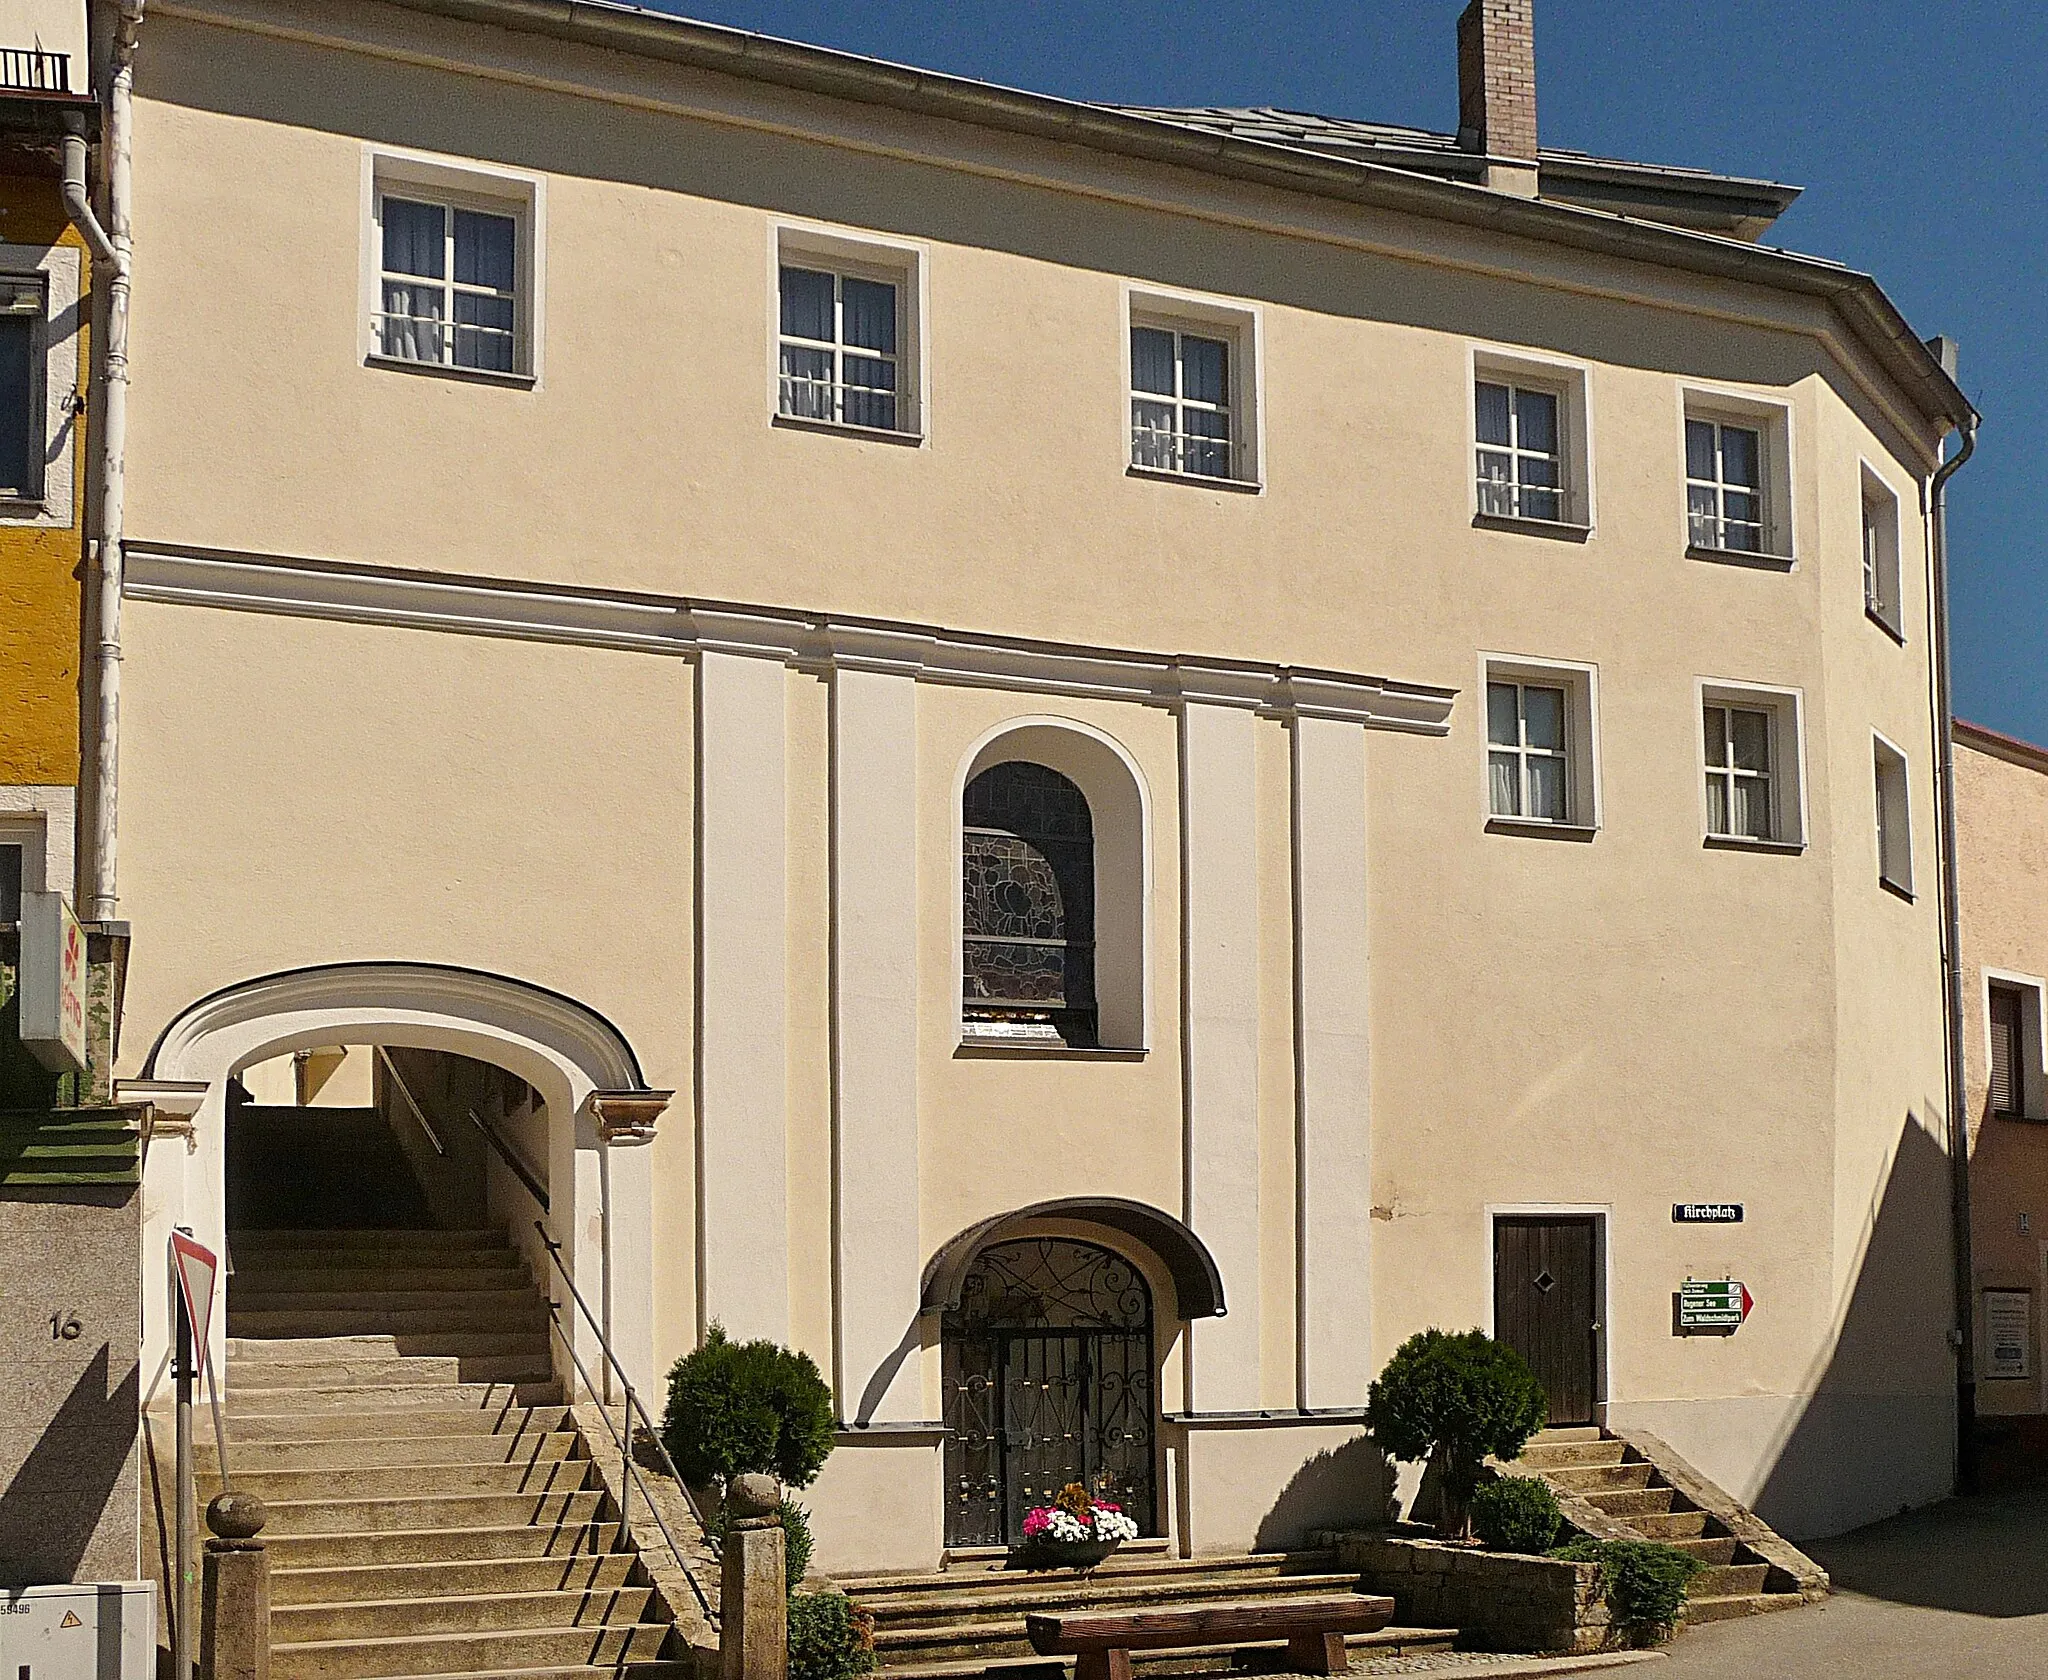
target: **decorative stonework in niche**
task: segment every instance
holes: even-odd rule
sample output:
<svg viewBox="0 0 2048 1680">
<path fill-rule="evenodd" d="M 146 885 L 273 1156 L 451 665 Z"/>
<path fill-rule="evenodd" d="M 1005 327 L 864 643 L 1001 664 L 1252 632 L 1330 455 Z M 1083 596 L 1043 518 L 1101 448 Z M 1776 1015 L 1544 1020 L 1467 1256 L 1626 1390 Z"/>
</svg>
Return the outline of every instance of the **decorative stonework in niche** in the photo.
<svg viewBox="0 0 2048 1680">
<path fill-rule="evenodd" d="M 963 801 L 963 1013 L 976 1035 L 1083 1045 L 1095 1044 L 1093 823 L 1087 800 L 1071 780 L 1045 765 L 1008 760 L 982 771 L 967 787 Z"/>
</svg>

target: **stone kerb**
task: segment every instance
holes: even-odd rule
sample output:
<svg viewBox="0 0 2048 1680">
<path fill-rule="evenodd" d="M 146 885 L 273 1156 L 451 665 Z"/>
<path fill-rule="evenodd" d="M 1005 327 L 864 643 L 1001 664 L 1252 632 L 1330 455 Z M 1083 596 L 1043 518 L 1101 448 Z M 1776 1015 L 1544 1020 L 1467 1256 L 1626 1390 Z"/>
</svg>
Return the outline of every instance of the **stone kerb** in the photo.
<svg viewBox="0 0 2048 1680">
<path fill-rule="evenodd" d="M 1396 1620 L 1408 1626 L 1457 1627 L 1461 1646 L 1479 1650 L 1587 1655 L 1608 1647 L 1610 1616 L 1595 1565 L 1529 1555 L 1486 1552 L 1436 1541 L 1367 1531 L 1339 1531 L 1319 1536 L 1346 1572 L 1358 1571 L 1361 1591 L 1394 1597 Z"/>
</svg>

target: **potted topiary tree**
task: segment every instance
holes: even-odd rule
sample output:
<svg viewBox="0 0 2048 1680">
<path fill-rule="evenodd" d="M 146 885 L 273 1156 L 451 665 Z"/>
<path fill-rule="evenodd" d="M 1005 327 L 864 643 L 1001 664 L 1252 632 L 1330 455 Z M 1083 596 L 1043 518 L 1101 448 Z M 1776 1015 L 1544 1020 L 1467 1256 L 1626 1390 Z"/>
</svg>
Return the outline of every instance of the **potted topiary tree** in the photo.
<svg viewBox="0 0 2048 1680">
<path fill-rule="evenodd" d="M 1487 1455 L 1513 1460 L 1544 1421 L 1546 1404 L 1542 1389 L 1522 1357 L 1476 1328 L 1458 1335 L 1431 1328 L 1408 1339 L 1396 1352 L 1368 1392 L 1367 1426 L 1380 1447 L 1396 1460 L 1427 1462 L 1436 1473 L 1444 1502 L 1438 1528 L 1447 1538 L 1466 1539 L 1470 1529 L 1470 1503 Z"/>
</svg>

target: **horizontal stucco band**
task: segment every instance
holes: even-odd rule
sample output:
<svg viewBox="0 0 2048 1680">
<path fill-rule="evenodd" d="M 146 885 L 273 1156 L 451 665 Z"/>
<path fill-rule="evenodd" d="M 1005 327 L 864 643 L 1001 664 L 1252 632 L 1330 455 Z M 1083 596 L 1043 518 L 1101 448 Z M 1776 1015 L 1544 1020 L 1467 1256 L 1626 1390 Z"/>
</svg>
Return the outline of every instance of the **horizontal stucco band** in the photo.
<svg viewBox="0 0 2048 1680">
<path fill-rule="evenodd" d="M 919 625 L 737 604 L 409 571 L 137 541 L 128 545 L 125 596 L 135 599 L 686 656 L 720 653 L 774 659 L 809 670 L 866 669 L 956 684 L 1152 702 L 1196 701 L 1247 708 L 1267 716 L 1325 718 L 1412 733 L 1446 736 L 1457 690 L 1370 675 L 1185 654 L 1170 655 L 984 635 Z"/>
</svg>

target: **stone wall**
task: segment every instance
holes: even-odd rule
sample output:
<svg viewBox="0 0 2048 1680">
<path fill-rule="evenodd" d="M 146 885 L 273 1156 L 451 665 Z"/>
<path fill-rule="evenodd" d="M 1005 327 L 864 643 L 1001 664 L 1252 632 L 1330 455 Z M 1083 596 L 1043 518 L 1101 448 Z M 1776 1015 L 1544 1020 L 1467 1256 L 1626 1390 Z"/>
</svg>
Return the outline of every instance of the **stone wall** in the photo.
<svg viewBox="0 0 2048 1680">
<path fill-rule="evenodd" d="M 141 1198 L 137 1189 L 75 1189 L 0 1198 L 0 1264 L 10 1281 L 0 1292 L 0 1343 L 7 1351 L 0 1381 L 0 1587 L 140 1577 L 138 1418 L 141 1262 Z"/>
<path fill-rule="evenodd" d="M 1584 1654 L 1601 1650 L 1607 1644 L 1609 1613 L 1594 1564 L 1492 1552 L 1375 1532 L 1336 1532 L 1324 1537 L 1344 1571 L 1358 1570 L 1361 1591 L 1395 1598 L 1395 1620 L 1402 1625 L 1459 1629 L 1461 1647 L 1481 1650 Z"/>
</svg>

